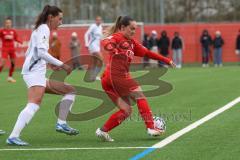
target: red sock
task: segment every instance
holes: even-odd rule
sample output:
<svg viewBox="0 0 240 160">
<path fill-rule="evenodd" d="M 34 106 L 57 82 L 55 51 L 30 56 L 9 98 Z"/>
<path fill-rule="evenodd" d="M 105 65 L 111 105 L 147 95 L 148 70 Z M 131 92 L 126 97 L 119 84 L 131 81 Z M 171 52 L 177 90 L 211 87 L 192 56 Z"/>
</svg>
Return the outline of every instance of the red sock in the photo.
<svg viewBox="0 0 240 160">
<path fill-rule="evenodd" d="M 0 66 L 0 72 L 2 72 L 3 68 L 3 66 Z"/>
<path fill-rule="evenodd" d="M 137 99 L 137 104 L 139 112 L 141 116 L 145 123 L 147 129 L 148 128 L 153 129 L 154 127 L 153 117 L 152 114 L 151 110 L 148 104 L 146 99 L 142 98 L 144 99 Z"/>
<path fill-rule="evenodd" d="M 11 65 L 10 69 L 9 70 L 9 77 L 13 77 L 12 76 L 15 68 L 14 65 Z"/>
<path fill-rule="evenodd" d="M 114 128 L 119 125 L 129 116 L 125 111 L 121 110 L 118 111 L 111 115 L 109 119 L 106 122 L 101 129 L 102 131 L 107 132 L 108 132 Z"/>
</svg>

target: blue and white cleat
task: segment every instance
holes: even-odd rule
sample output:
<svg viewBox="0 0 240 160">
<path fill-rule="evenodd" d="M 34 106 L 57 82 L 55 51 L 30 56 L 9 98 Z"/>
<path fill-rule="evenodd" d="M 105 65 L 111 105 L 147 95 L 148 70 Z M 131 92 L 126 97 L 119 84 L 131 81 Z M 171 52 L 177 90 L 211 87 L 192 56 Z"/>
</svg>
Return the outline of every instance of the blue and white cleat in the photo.
<svg viewBox="0 0 240 160">
<path fill-rule="evenodd" d="M 56 126 L 56 131 L 62 133 L 64 133 L 68 135 L 78 135 L 79 133 L 79 131 L 75 129 L 70 127 L 70 126 L 67 125 L 69 124 L 61 124 L 57 123 Z"/>
<path fill-rule="evenodd" d="M 1 130 L 0 131 L 0 135 L 2 135 L 6 133 L 5 131 Z"/>
<path fill-rule="evenodd" d="M 7 144 L 12 145 L 25 146 L 29 145 L 29 143 L 23 141 L 18 137 L 14 137 L 12 138 L 8 138 L 6 141 Z"/>
</svg>

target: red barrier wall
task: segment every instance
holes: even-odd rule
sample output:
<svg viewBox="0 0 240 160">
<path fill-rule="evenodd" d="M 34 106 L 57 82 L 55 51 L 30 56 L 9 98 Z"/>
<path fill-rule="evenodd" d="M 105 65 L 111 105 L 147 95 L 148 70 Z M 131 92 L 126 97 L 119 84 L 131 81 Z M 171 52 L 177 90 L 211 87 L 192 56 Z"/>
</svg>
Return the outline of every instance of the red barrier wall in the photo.
<svg viewBox="0 0 240 160">
<path fill-rule="evenodd" d="M 180 24 L 158 25 L 144 25 L 144 29 L 146 33 L 151 33 L 152 30 L 156 30 L 160 36 L 161 30 L 166 30 L 171 40 L 175 31 L 179 31 L 184 41 L 183 62 L 186 63 L 192 63 L 201 62 L 201 57 L 200 36 L 203 30 L 207 28 L 213 39 L 216 30 L 220 31 L 225 42 L 223 49 L 223 62 L 237 62 L 237 57 L 235 54 L 235 42 L 238 31 L 240 28 L 240 23 L 219 23 L 217 24 Z M 87 28 L 85 27 L 80 28 L 76 27 L 77 28 L 59 28 L 58 33 L 59 37 L 62 43 L 62 48 L 61 50 L 62 54 L 61 59 L 66 62 L 70 57 L 69 44 L 72 32 L 77 32 L 81 45 L 81 54 L 86 54 L 88 53 L 84 45 L 84 34 Z M 16 44 L 16 50 L 17 58 L 16 63 L 18 67 L 22 66 L 24 59 L 24 54 L 27 48 L 28 42 L 30 38 L 31 32 L 30 30 L 17 30 L 19 37 L 23 40 L 23 44 Z M 135 38 L 141 41 L 141 31 L 139 27 Z M 141 61 L 141 58 L 136 58 L 135 61 Z M 171 57 L 172 52 L 170 52 Z"/>
<path fill-rule="evenodd" d="M 204 29 L 208 30 L 213 40 L 215 33 L 218 29 L 220 31 L 225 42 L 225 44 L 223 47 L 223 62 L 235 62 L 237 61 L 237 57 L 235 54 L 236 37 L 240 28 L 240 23 L 220 23 L 218 24 L 182 24 L 160 25 L 145 25 L 144 29 L 145 29 L 146 34 L 151 32 L 151 30 L 156 30 L 160 36 L 160 34 L 162 30 L 166 30 L 171 40 L 173 37 L 173 35 L 175 31 L 179 32 L 184 41 L 183 61 L 184 63 L 188 63 L 201 62 L 202 57 L 201 56 L 201 52 L 200 37 Z"/>
</svg>

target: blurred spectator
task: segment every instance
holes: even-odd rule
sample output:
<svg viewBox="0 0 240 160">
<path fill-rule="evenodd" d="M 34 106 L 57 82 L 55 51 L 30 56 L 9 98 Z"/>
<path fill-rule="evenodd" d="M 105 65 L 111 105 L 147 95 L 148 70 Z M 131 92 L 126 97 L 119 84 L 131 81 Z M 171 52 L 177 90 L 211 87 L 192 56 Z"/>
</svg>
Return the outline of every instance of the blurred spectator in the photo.
<svg viewBox="0 0 240 160">
<path fill-rule="evenodd" d="M 239 29 L 238 34 L 236 40 L 236 54 L 238 55 L 239 61 L 239 65 L 240 63 L 240 31 Z"/>
<path fill-rule="evenodd" d="M 60 59 L 61 55 L 61 43 L 59 39 L 58 40 L 58 36 L 57 32 L 53 32 L 52 35 L 52 39 L 51 37 L 49 44 L 50 42 L 49 49 L 49 53 L 54 57 L 58 59 Z"/>
<path fill-rule="evenodd" d="M 170 42 L 168 35 L 167 37 L 167 33 L 166 31 L 162 31 L 161 34 L 161 36 L 158 42 L 158 45 L 160 54 L 166 57 L 168 57 L 169 52 L 169 48 Z M 166 65 L 162 63 L 164 62 L 159 61 L 158 64 L 160 68 L 162 65 Z"/>
<path fill-rule="evenodd" d="M 144 36 L 143 43 L 142 41 L 143 46 L 150 50 L 151 46 L 150 48 L 150 36 L 149 35 L 145 33 Z M 146 56 L 144 56 L 143 59 L 143 68 L 147 68 L 145 67 L 149 66 L 149 58 Z"/>
<path fill-rule="evenodd" d="M 78 39 L 78 36 L 76 32 L 72 32 L 70 44 L 71 55 L 72 57 L 73 68 L 76 69 L 76 68 L 81 69 L 80 60 L 80 43 Z"/>
<path fill-rule="evenodd" d="M 222 37 L 221 38 L 221 33 L 220 31 L 216 31 L 214 41 L 213 39 L 214 54 L 214 66 L 217 67 L 217 66 L 220 67 L 222 66 L 222 46 L 224 45 L 224 41 Z"/>
<path fill-rule="evenodd" d="M 182 66 L 182 55 L 183 41 L 181 37 L 180 37 L 178 32 L 175 32 L 174 35 L 174 39 L 173 37 L 171 48 L 172 46 L 173 54 L 173 60 L 176 65 L 176 68 L 181 68 Z"/>
<path fill-rule="evenodd" d="M 212 40 L 210 35 L 209 34 L 207 30 L 203 30 L 202 34 L 200 38 L 200 40 L 202 48 L 202 66 L 204 67 L 208 67 L 210 52 L 210 45 L 212 44 Z"/>
<path fill-rule="evenodd" d="M 157 54 L 159 50 L 158 47 L 158 36 L 156 31 L 154 30 L 152 30 L 151 35 L 149 41 L 149 49 Z M 157 61 L 155 60 L 150 59 L 150 63 L 151 67 L 157 67 Z"/>
</svg>

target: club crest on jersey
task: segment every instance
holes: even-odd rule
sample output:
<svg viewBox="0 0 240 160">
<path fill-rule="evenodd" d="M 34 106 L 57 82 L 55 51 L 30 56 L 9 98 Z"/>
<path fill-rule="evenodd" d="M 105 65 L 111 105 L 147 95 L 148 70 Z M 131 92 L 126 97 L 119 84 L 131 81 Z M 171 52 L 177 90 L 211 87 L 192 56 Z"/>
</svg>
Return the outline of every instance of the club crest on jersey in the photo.
<svg viewBox="0 0 240 160">
<path fill-rule="evenodd" d="M 126 54 L 128 57 L 128 58 L 133 59 L 134 55 L 134 52 L 132 50 L 128 50 L 127 49 Z"/>
<path fill-rule="evenodd" d="M 45 34 L 42 39 L 42 43 L 46 44 L 47 46 L 48 44 L 48 38 L 46 38 Z"/>
</svg>

